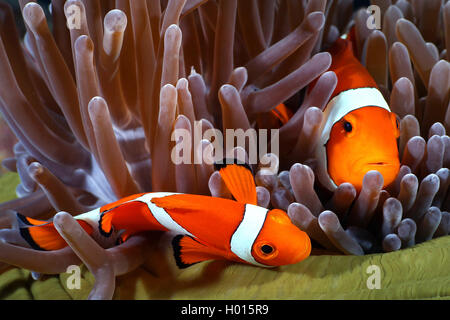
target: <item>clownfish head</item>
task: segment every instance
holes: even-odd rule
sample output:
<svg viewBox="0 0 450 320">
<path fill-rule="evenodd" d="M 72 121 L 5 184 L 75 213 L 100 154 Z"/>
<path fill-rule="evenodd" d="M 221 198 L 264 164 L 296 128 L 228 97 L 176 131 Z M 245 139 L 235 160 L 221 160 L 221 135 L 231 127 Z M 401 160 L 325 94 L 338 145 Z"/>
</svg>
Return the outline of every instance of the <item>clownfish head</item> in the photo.
<svg viewBox="0 0 450 320">
<path fill-rule="evenodd" d="M 329 139 L 326 145 L 327 165 L 328 173 L 330 177 L 337 186 L 345 182 L 351 183 L 359 193 L 361 189 L 364 176 L 368 171 L 375 170 L 381 173 L 384 179 L 384 188 L 394 181 L 399 171 L 400 166 L 397 139 L 399 136 L 399 125 L 395 114 L 383 108 L 370 106 L 357 109 L 348 113 L 333 125 L 331 129 Z"/>
<path fill-rule="evenodd" d="M 311 243 L 310 239 L 306 233 L 302 231 L 293 224 L 287 214 L 283 210 L 275 209 L 268 212 L 263 226 L 253 244 L 252 249 L 252 255 L 257 262 L 266 266 L 279 266 L 293 264 L 297 263 L 305 259 L 310 255 L 311 249 Z"/>
</svg>

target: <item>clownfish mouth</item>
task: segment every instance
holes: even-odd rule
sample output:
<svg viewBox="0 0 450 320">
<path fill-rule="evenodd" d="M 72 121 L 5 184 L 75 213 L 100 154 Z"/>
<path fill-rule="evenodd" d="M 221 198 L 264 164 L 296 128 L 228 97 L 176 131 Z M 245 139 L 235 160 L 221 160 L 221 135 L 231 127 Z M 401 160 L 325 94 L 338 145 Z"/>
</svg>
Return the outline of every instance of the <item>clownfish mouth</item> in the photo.
<svg viewBox="0 0 450 320">
<path fill-rule="evenodd" d="M 374 170 L 378 171 L 384 175 L 382 176 L 389 176 L 393 175 L 393 172 L 397 170 L 398 165 L 396 165 L 395 160 L 391 159 L 378 159 L 374 160 L 370 159 L 361 159 L 358 161 L 354 162 L 352 167 L 350 167 L 348 171 L 361 174 L 369 171 Z"/>
<path fill-rule="evenodd" d="M 369 162 L 368 165 L 373 166 L 385 166 L 390 165 L 390 163 L 386 162 Z"/>
<path fill-rule="evenodd" d="M 360 160 L 354 162 L 352 167 L 351 167 L 354 171 L 354 169 L 358 170 L 359 167 L 359 169 L 372 168 L 372 167 L 377 168 L 389 167 L 394 165 L 395 161 L 394 161 L 390 159 L 374 160 L 358 159 Z"/>
<path fill-rule="evenodd" d="M 390 171 L 390 170 L 394 168 L 394 163 L 386 161 L 376 161 L 372 162 L 367 162 L 362 165 L 361 169 L 364 171 L 376 170 L 383 174 Z"/>
</svg>

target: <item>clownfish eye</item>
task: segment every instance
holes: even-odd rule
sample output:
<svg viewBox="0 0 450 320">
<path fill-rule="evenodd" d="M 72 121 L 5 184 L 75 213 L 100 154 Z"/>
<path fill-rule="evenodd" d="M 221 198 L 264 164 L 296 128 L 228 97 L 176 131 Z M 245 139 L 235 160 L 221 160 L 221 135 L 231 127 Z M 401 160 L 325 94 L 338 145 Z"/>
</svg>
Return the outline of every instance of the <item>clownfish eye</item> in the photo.
<svg viewBox="0 0 450 320">
<path fill-rule="evenodd" d="M 265 254 L 271 254 L 274 250 L 272 246 L 266 244 L 261 247 L 261 251 Z"/>
<path fill-rule="evenodd" d="M 278 256 L 279 252 L 276 246 L 275 246 L 271 243 L 263 240 L 256 243 L 254 248 L 255 252 L 254 252 L 257 257 L 265 261 L 271 260 Z"/>
<path fill-rule="evenodd" d="M 352 124 L 350 122 L 346 121 L 344 121 L 343 127 L 344 125 L 344 130 L 349 133 L 352 132 L 353 128 Z"/>
</svg>

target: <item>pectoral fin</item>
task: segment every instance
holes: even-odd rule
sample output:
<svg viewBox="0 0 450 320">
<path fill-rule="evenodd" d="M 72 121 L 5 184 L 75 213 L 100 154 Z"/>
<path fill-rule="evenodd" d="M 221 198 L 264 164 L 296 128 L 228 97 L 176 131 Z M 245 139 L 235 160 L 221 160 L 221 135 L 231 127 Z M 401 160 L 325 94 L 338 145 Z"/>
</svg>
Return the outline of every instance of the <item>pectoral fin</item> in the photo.
<svg viewBox="0 0 450 320">
<path fill-rule="evenodd" d="M 224 258 L 220 251 L 220 250 L 210 247 L 199 242 L 193 238 L 189 236 L 177 235 L 172 241 L 172 245 L 173 247 L 175 260 L 178 267 L 182 269 L 192 266 L 194 264 L 204 261 L 222 259 Z"/>
</svg>

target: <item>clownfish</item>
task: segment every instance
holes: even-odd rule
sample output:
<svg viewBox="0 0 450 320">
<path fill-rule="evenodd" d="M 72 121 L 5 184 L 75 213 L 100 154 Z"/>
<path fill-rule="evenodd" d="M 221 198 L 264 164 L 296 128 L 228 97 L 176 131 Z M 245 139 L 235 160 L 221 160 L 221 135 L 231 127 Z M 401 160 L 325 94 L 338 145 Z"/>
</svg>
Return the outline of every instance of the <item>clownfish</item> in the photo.
<svg viewBox="0 0 450 320">
<path fill-rule="evenodd" d="M 271 210 L 258 206 L 255 182 L 250 167 L 245 164 L 233 164 L 215 165 L 235 200 L 198 195 L 156 192 L 133 195 L 89 212 L 76 216 L 76 220 L 85 231 L 95 239 L 111 239 L 120 244 L 136 233 L 153 230 L 177 232 L 177 236 L 173 238 L 172 245 L 176 264 L 182 269 L 199 262 L 210 260 L 228 260 L 250 264 L 262 267 L 273 267 L 297 263 L 308 257 L 311 251 L 311 242 L 309 236 L 292 223 L 286 212 L 278 209 Z M 28 218 L 18 214 L 18 218 L 22 225 L 20 232 L 24 240 L 35 250 L 56 250 L 64 248 L 68 245 L 59 234 L 51 221 L 47 222 Z"/>
<path fill-rule="evenodd" d="M 337 86 L 323 112 L 324 118 L 319 129 L 320 138 L 315 150 L 314 155 L 318 162 L 317 173 L 319 183 L 332 192 L 341 184 L 345 182 L 351 183 L 359 193 L 361 189 L 363 178 L 368 171 L 376 170 L 382 174 L 385 188 L 395 180 L 400 168 L 397 140 L 400 134 L 398 121 L 396 116 L 390 109 L 375 81 L 367 70 L 354 55 L 354 27 L 348 35 L 344 35 L 336 41 L 330 50 L 332 61 L 329 71 L 333 71 L 336 75 L 338 80 Z M 286 106 L 282 104 L 275 109 L 277 114 L 285 113 Z M 314 86 L 314 82 L 308 90 L 309 93 Z"/>
</svg>

